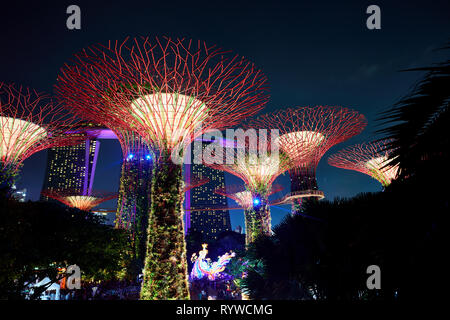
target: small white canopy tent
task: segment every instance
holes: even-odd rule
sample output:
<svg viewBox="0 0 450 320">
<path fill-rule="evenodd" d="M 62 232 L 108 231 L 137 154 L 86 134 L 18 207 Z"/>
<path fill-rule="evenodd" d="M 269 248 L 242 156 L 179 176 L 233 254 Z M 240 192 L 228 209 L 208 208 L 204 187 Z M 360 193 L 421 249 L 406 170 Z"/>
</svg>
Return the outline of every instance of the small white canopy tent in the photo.
<svg viewBox="0 0 450 320">
<path fill-rule="evenodd" d="M 41 300 L 60 300 L 60 284 L 58 283 L 54 283 L 45 290 L 40 297 Z M 33 291 L 32 287 L 39 287 L 44 285 L 48 285 L 50 282 L 50 278 L 46 277 L 40 281 L 36 279 L 36 282 L 29 285 L 30 287 L 30 291 Z"/>
</svg>

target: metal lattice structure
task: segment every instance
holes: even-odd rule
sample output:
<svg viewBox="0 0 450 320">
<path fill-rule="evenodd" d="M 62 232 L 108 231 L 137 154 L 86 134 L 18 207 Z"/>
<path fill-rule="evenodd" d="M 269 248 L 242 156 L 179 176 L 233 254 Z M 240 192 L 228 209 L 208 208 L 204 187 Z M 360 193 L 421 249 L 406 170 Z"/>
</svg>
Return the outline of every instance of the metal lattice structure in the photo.
<svg viewBox="0 0 450 320">
<path fill-rule="evenodd" d="M 219 188 L 214 191 L 219 194 L 227 197 L 235 201 L 240 207 L 239 209 L 243 209 L 245 210 L 251 208 L 253 205 L 253 197 L 251 192 L 247 190 L 245 186 L 241 185 L 228 185 L 223 188 Z M 283 190 L 282 186 L 278 184 L 274 184 L 276 185 L 272 185 L 271 189 L 267 196 L 269 196 Z M 227 208 L 230 209 L 237 209 L 235 208 Z"/>
<path fill-rule="evenodd" d="M 222 170 L 238 177 L 244 181 L 248 190 L 254 194 L 259 194 L 266 197 L 268 193 L 270 193 L 272 184 L 276 178 L 291 168 L 294 164 L 285 152 L 278 152 L 270 153 L 270 144 L 267 153 L 250 155 L 251 151 L 247 149 L 242 157 L 238 156 L 232 163 L 227 163 L 227 161 L 223 161 L 223 163 L 217 164 L 218 163 L 205 164 L 210 167 L 218 170 Z M 238 141 L 238 145 L 247 145 L 242 141 Z M 240 140 L 241 136 L 237 138 Z"/>
<path fill-rule="evenodd" d="M 360 133 L 367 124 L 365 117 L 357 111 L 343 107 L 335 106 L 319 106 L 311 107 L 307 106 L 280 110 L 270 114 L 263 115 L 251 121 L 247 126 L 254 128 L 279 129 L 280 135 L 277 141 L 281 150 L 285 152 L 295 164 L 289 171 L 291 179 L 291 194 L 285 199 L 294 204 L 294 212 L 301 210 L 301 198 L 324 198 L 323 192 L 318 189 L 316 177 L 316 168 L 321 158 L 331 147 Z"/>
<path fill-rule="evenodd" d="M 247 226 L 252 225 L 247 230 L 246 234 L 251 236 L 252 242 L 260 234 L 271 235 L 271 220 L 269 202 L 268 198 L 271 193 L 273 181 L 280 175 L 292 167 L 293 163 L 285 153 L 278 150 L 272 150 L 270 141 L 264 136 L 254 136 L 253 143 L 247 139 L 245 135 L 237 135 L 236 144 L 238 149 L 242 150 L 232 162 L 228 161 L 222 161 L 218 164 L 214 163 L 205 163 L 206 165 L 216 169 L 228 172 L 242 179 L 246 185 L 246 189 L 251 193 L 251 205 L 245 212 L 246 220 L 250 221 Z M 261 144 L 265 144 L 264 148 L 261 148 Z"/>
<path fill-rule="evenodd" d="M 280 185 L 270 185 L 270 189 L 262 196 L 253 192 L 248 190 L 248 186 L 233 185 L 215 190 L 216 193 L 223 195 L 235 201 L 244 211 L 245 226 L 246 244 L 248 245 L 254 241 L 259 235 L 272 235 L 270 208 L 271 203 L 268 199 L 269 196 L 282 190 L 284 188 Z"/>
<path fill-rule="evenodd" d="M 133 248 L 133 261 L 135 261 L 139 268 L 142 268 L 145 256 L 147 236 L 148 220 L 148 213 L 150 205 L 150 201 L 152 174 L 153 164 L 155 157 L 153 150 L 149 147 L 142 137 L 133 131 L 124 129 L 119 126 L 114 125 L 113 119 L 105 119 L 104 124 L 100 125 L 95 125 L 99 119 L 93 114 L 84 114 L 85 119 L 89 119 L 90 126 L 89 133 L 92 137 L 102 136 L 102 132 L 107 126 L 114 134 L 114 136 L 120 143 L 123 156 L 117 203 L 116 215 L 114 223 L 117 228 L 126 229 L 129 233 L 130 246 Z"/>
<path fill-rule="evenodd" d="M 253 205 L 253 200 L 252 193 L 246 189 L 247 188 L 243 185 L 228 185 L 224 187 L 216 189 L 215 192 L 219 194 L 227 197 L 235 201 L 241 208 L 242 209 L 246 210 L 252 207 Z"/>
<path fill-rule="evenodd" d="M 246 132 L 237 130 L 233 137 L 233 141 L 228 141 L 229 144 L 228 148 L 233 147 L 232 158 L 230 158 L 226 150 L 226 157 L 222 158 L 223 154 L 218 158 L 214 155 L 204 155 L 204 164 L 215 169 L 225 171 L 243 180 L 247 189 L 253 194 L 258 194 L 264 196 L 271 193 L 272 185 L 276 178 L 292 167 L 296 163 L 282 150 L 280 151 L 278 147 L 278 141 L 272 141 L 273 137 L 267 138 L 267 132 L 259 132 L 259 134 L 252 128 Z"/>
<path fill-rule="evenodd" d="M 73 63 L 65 65 L 61 70 L 56 87 L 57 96 L 70 108 L 82 117 L 87 114 L 93 115 L 106 126 L 110 122 L 124 130 L 136 132 L 159 154 L 154 166 L 153 183 L 155 190 L 152 194 L 148 228 L 150 232 L 141 298 L 146 299 L 185 299 L 189 297 L 187 278 L 187 265 L 185 257 L 185 243 L 182 216 L 183 190 L 181 162 L 184 146 L 209 129 L 223 129 L 235 125 L 242 119 L 258 112 L 268 99 L 266 77 L 250 62 L 241 57 L 212 46 L 207 46 L 204 42 L 180 39 L 151 39 L 147 37 L 110 42 L 104 46 L 93 46 L 76 55 Z"/>
<path fill-rule="evenodd" d="M 130 243 L 133 250 L 133 260 L 138 268 L 142 270 L 146 253 L 146 246 L 148 235 L 148 215 L 151 203 L 152 172 L 154 164 L 155 154 L 140 135 L 130 130 L 123 130 L 118 126 L 110 125 L 111 129 L 117 137 L 120 143 L 123 154 L 123 158 L 121 172 L 115 222 L 116 227 L 128 230 L 130 234 Z"/>
<path fill-rule="evenodd" d="M 149 220 L 147 214 L 150 203 L 149 197 L 151 188 L 151 172 L 153 167 L 154 153 L 148 146 L 140 135 L 128 130 L 123 130 L 119 127 L 109 124 L 118 139 L 122 149 L 123 157 L 116 218 L 116 227 L 127 229 L 134 235 L 137 227 L 136 224 L 146 224 L 142 221 L 136 222 L 141 219 Z M 146 228 L 140 228 L 145 230 Z"/>
<path fill-rule="evenodd" d="M 398 165 L 394 166 L 388 165 L 389 153 L 386 147 L 385 141 L 374 141 L 376 142 L 363 143 L 348 147 L 329 157 L 328 163 L 333 166 L 344 169 L 357 171 L 370 176 L 378 181 L 385 187 L 389 185 L 397 176 L 399 168 Z"/>
<path fill-rule="evenodd" d="M 91 211 L 95 207 L 104 202 L 112 199 L 118 196 L 114 193 L 97 191 L 90 194 L 84 195 L 73 192 L 69 190 L 61 191 L 55 191 L 43 190 L 42 194 L 50 198 L 58 201 L 70 207 L 79 209 L 85 211 Z"/>
<path fill-rule="evenodd" d="M 115 125 L 141 134 L 155 149 L 171 151 L 184 141 L 188 143 L 208 129 L 220 129 L 233 126 L 246 117 L 255 114 L 268 101 L 266 78 L 252 63 L 237 55 L 229 56 L 227 52 L 215 47 L 208 47 L 205 43 L 186 40 L 137 38 L 111 42 L 106 46 L 94 46 L 76 55 L 73 65 L 67 65 L 62 68 L 56 87 L 57 94 L 65 104 L 84 117 L 94 115 L 100 123 L 112 121 Z"/>
<path fill-rule="evenodd" d="M 75 144 L 83 141 L 82 135 L 70 135 L 71 129 L 79 123 L 78 120 L 68 114 L 61 106 L 53 104 L 47 95 L 28 88 L 6 84 L 0 82 L 0 131 L 1 183 L 12 184 L 13 180 L 24 160 L 37 152 L 51 147 Z"/>
</svg>

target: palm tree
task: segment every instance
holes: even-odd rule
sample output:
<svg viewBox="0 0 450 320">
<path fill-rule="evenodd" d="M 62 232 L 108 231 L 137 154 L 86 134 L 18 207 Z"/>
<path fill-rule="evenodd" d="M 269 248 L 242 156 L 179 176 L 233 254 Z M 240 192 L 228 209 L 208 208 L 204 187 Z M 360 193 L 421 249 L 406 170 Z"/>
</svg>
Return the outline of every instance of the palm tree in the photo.
<svg viewBox="0 0 450 320">
<path fill-rule="evenodd" d="M 449 124 L 450 82 L 450 60 L 435 64 L 429 67 L 410 69 L 405 71 L 426 71 L 425 76 L 417 84 L 408 95 L 403 98 L 390 109 L 382 113 L 380 118 L 387 127 L 378 131 L 387 135 L 392 141 L 386 147 L 391 150 L 389 166 L 399 164 L 400 168 L 399 178 L 411 177 L 421 173 L 428 174 L 428 169 L 435 170 L 448 162 L 449 138 Z M 449 49 L 449 46 L 442 49 Z"/>
</svg>

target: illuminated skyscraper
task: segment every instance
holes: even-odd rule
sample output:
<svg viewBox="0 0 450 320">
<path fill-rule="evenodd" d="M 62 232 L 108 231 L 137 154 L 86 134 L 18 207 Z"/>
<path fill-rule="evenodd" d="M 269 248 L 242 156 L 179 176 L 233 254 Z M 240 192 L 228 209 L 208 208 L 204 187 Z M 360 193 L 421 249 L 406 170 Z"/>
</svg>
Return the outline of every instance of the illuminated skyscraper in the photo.
<svg viewBox="0 0 450 320">
<path fill-rule="evenodd" d="M 210 168 L 202 164 L 197 164 L 193 163 L 185 166 L 186 183 L 188 183 L 191 176 L 200 179 L 208 178 L 210 182 L 192 189 L 186 193 L 186 228 L 190 231 L 196 231 L 202 233 L 206 241 L 216 239 L 220 233 L 231 230 L 230 214 L 228 210 L 201 210 L 189 211 L 189 208 L 207 208 L 211 209 L 228 207 L 227 198 L 214 192 L 216 189 L 225 187 L 225 177 L 223 171 Z M 203 142 L 203 150 L 208 143 Z"/>
<path fill-rule="evenodd" d="M 86 139 L 86 141 L 80 144 L 72 146 L 55 147 L 48 149 L 46 173 L 43 186 L 43 190 L 56 191 L 72 190 L 81 194 L 88 194 L 92 189 L 100 142 L 95 139 Z M 48 200 L 46 196 L 41 196 L 41 200 Z"/>
</svg>

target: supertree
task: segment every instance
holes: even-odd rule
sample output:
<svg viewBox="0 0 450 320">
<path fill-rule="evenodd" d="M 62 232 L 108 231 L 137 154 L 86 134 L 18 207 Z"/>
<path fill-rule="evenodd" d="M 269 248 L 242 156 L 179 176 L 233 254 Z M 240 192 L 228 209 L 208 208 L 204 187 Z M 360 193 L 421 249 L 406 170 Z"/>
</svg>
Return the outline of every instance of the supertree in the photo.
<svg viewBox="0 0 450 320">
<path fill-rule="evenodd" d="M 387 163 L 389 152 L 386 147 L 386 141 L 374 141 L 376 142 L 371 142 L 354 145 L 346 148 L 329 157 L 328 163 L 333 166 L 344 169 L 353 170 L 363 173 L 370 176 L 380 182 L 383 187 L 387 187 L 395 179 L 396 179 L 399 167 L 397 166 L 391 166 Z"/>
<path fill-rule="evenodd" d="M 287 171 L 293 164 L 287 155 L 282 151 L 276 150 L 272 150 L 272 141 L 268 139 L 265 134 L 256 135 L 256 132 L 250 132 L 250 135 L 240 134 L 235 135 L 237 153 L 235 159 L 226 159 L 218 164 L 211 161 L 204 163 L 212 168 L 225 171 L 238 177 L 244 181 L 247 191 L 249 191 L 252 199 L 251 204 L 244 212 L 246 223 L 246 242 L 251 242 L 260 235 L 271 235 L 271 220 L 269 203 L 268 199 L 272 189 L 272 184 L 278 176 Z"/>
<path fill-rule="evenodd" d="M 273 147 L 272 134 L 269 140 L 266 132 L 262 131 L 258 134 L 252 129 L 243 134 L 236 132 L 233 139 L 235 143 L 237 154 L 233 159 L 224 159 L 224 161 L 214 161 L 206 159 L 205 164 L 215 169 L 226 171 L 238 177 L 244 181 L 247 189 L 250 193 L 252 198 L 251 206 L 244 211 L 246 223 L 246 241 L 251 242 L 261 234 L 267 235 L 271 235 L 271 222 L 269 202 L 268 198 L 271 193 L 272 188 L 272 184 L 278 176 L 287 171 L 294 164 L 287 154 Z"/>
<path fill-rule="evenodd" d="M 118 196 L 117 194 L 108 192 L 104 192 L 98 191 L 87 194 L 81 194 L 76 191 L 66 190 L 62 191 L 54 190 L 45 190 L 40 193 L 50 198 L 58 201 L 70 207 L 79 209 L 85 211 L 89 211 L 100 204 L 104 202 L 112 199 Z"/>
<path fill-rule="evenodd" d="M 251 243 L 262 233 L 267 235 L 271 234 L 271 225 L 270 221 L 264 221 L 263 218 L 270 219 L 270 211 L 268 216 L 260 217 L 255 214 L 254 195 L 245 186 L 239 185 L 232 185 L 217 189 L 214 191 L 219 194 L 227 197 L 233 200 L 240 205 L 240 207 L 244 210 L 246 245 Z M 271 185 L 271 189 L 265 193 L 267 197 L 282 190 L 284 188 L 280 185 Z M 270 228 L 270 229 L 261 231 L 261 225 Z M 267 199 L 267 207 L 271 204 Z"/>
<path fill-rule="evenodd" d="M 163 39 L 136 38 L 131 40 L 111 42 L 104 46 L 94 46 L 78 54 L 73 64 L 62 67 L 56 88 L 57 95 L 69 107 L 82 116 L 87 113 L 96 116 L 102 121 L 113 120 L 115 126 L 139 133 L 153 149 L 159 151 L 154 163 L 149 219 L 147 251 L 145 262 L 141 299 L 189 299 L 182 207 L 183 199 L 182 167 L 183 147 L 210 129 L 221 129 L 235 125 L 242 119 L 259 111 L 268 99 L 265 75 L 245 59 L 198 41 Z"/>
<path fill-rule="evenodd" d="M 10 190 L 19 171 L 23 161 L 35 153 L 51 147 L 75 144 L 80 142 L 84 139 L 79 135 L 73 135 L 69 134 L 72 128 L 78 124 L 78 120 L 68 114 L 62 107 L 55 105 L 47 95 L 39 93 L 34 90 L 0 82 L 0 154 L 1 158 L 0 171 L 0 185 Z"/>
<path fill-rule="evenodd" d="M 318 188 L 316 177 L 316 168 L 321 158 L 331 147 L 360 133 L 367 124 L 365 117 L 356 111 L 344 107 L 332 106 L 321 106 L 311 107 L 310 106 L 283 109 L 270 114 L 263 115 L 250 121 L 248 126 L 254 128 L 279 129 L 280 135 L 277 139 L 280 149 L 286 153 L 295 165 L 289 169 L 291 184 L 291 194 L 285 199 L 293 204 L 293 215 L 303 211 L 302 199 L 320 199 L 325 196 Z"/>
</svg>

